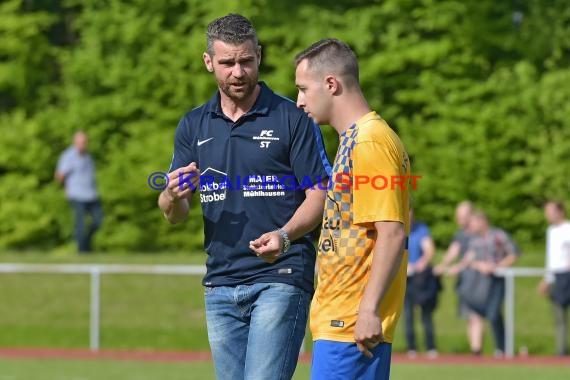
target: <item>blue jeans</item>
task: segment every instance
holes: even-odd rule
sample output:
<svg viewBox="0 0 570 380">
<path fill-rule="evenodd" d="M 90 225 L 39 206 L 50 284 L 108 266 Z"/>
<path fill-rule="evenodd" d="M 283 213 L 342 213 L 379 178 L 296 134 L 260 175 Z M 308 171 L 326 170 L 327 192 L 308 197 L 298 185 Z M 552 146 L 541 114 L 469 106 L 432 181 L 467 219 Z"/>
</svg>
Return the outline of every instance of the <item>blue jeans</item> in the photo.
<svg viewBox="0 0 570 380">
<path fill-rule="evenodd" d="M 414 327 L 414 319 L 415 305 L 413 302 L 413 291 L 411 287 L 407 287 L 406 292 L 404 306 L 405 333 L 408 351 L 417 351 L 415 330 Z M 421 321 L 424 329 L 426 349 L 428 350 L 436 350 L 435 341 L 435 337 L 433 319 L 434 306 L 430 305 L 423 305 L 418 307 L 421 309 Z"/>
<path fill-rule="evenodd" d="M 77 242 L 79 253 L 85 253 L 91 251 L 91 241 L 94 234 L 101 226 L 103 218 L 103 211 L 99 200 L 85 202 L 81 201 L 70 200 L 70 203 L 73 209 L 74 215 L 74 237 Z M 87 226 L 86 219 L 87 213 L 91 216 L 92 222 Z"/>
<path fill-rule="evenodd" d="M 488 298 L 488 302 L 486 312 L 484 317 L 490 322 L 495 342 L 496 349 L 505 352 L 505 330 L 502 312 L 503 301 L 505 296 L 505 282 L 504 278 L 497 277 L 493 276 L 491 289 Z"/>
<path fill-rule="evenodd" d="M 251 285 L 240 285 L 233 287 L 205 287 L 205 295 L 206 315 L 209 341 L 212 353 L 217 380 L 268 380 L 291 379 L 295 370 L 301 345 L 305 332 L 311 295 L 303 290 L 291 285 L 279 283 L 258 283 Z"/>
</svg>

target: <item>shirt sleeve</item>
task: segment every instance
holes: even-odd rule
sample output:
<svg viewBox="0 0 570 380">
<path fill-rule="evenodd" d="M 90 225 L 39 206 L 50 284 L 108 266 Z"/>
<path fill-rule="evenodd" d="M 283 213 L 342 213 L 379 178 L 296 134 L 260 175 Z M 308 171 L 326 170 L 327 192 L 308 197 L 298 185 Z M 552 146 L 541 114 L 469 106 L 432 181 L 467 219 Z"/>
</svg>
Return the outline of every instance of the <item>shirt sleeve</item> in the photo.
<svg viewBox="0 0 570 380">
<path fill-rule="evenodd" d="M 58 161 L 56 171 L 57 172 L 61 174 L 65 177 L 65 176 L 69 175 L 72 170 L 72 162 L 71 158 L 68 153 L 70 151 L 64 151 L 66 152 L 62 153 Z"/>
<path fill-rule="evenodd" d="M 501 235 L 502 234 L 504 241 L 505 247 L 505 251 L 508 252 L 515 254 L 517 257 L 520 256 L 520 249 L 511 237 L 510 235 L 503 231 L 502 231 Z"/>
<path fill-rule="evenodd" d="M 454 234 L 452 239 L 452 243 L 455 242 L 462 244 L 462 239 L 461 232 L 459 231 Z"/>
<path fill-rule="evenodd" d="M 429 238 L 431 237 L 431 233 L 429 228 L 426 224 L 422 224 L 421 233 L 421 237 L 420 242 L 424 240 L 425 238 Z"/>
<path fill-rule="evenodd" d="M 408 202 L 408 183 L 404 182 L 403 186 L 396 183 L 402 179 L 406 179 L 410 171 L 410 165 L 402 162 L 408 158 L 403 150 L 397 148 L 393 141 L 387 138 L 383 141 L 365 141 L 355 144 L 352 155 L 353 159 L 353 223 L 358 224 L 382 221 L 397 221 L 406 225 L 409 219 Z"/>
<path fill-rule="evenodd" d="M 307 188 L 329 177 L 331 172 L 331 168 L 326 153 L 321 132 L 318 125 L 313 122 L 310 118 L 302 114 L 293 131 L 290 152 L 290 161 L 294 174 L 302 188 Z"/>
<path fill-rule="evenodd" d="M 197 162 L 198 159 L 192 144 L 192 140 L 190 136 L 190 130 L 187 117 L 183 117 L 180 121 L 176 130 L 175 136 L 173 157 L 168 171 L 169 173 L 181 167 L 186 166 L 192 162 Z"/>
<path fill-rule="evenodd" d="M 513 254 L 518 257 L 520 255 L 518 247 L 506 232 L 497 228 L 496 230 L 492 231 L 492 235 L 494 247 L 493 252 L 493 260 L 497 263 L 507 256 L 509 254 Z"/>
<path fill-rule="evenodd" d="M 547 272 L 545 275 L 544 278 L 547 283 L 551 284 L 555 281 L 555 277 L 553 273 L 548 272 L 550 270 L 552 269 L 552 259 L 551 255 L 552 255 L 550 244 L 550 237 L 551 233 L 550 228 L 548 228 L 546 234 L 546 261 L 545 270 L 546 268 Z"/>
</svg>

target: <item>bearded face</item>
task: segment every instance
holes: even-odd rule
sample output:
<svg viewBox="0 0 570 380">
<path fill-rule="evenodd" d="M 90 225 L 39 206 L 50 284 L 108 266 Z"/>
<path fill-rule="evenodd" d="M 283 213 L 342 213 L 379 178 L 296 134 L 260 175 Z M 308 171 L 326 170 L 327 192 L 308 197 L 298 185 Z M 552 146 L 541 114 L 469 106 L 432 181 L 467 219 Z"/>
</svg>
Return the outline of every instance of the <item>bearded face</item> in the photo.
<svg viewBox="0 0 570 380">
<path fill-rule="evenodd" d="M 244 43 L 236 45 L 219 41 L 215 41 L 212 48 L 212 55 L 206 53 L 204 56 L 205 63 L 209 70 L 214 73 L 218 86 L 222 93 L 234 101 L 239 102 L 251 96 L 257 86 L 260 60 L 260 51 L 259 47 L 255 45 L 253 41 L 245 41 Z"/>
</svg>

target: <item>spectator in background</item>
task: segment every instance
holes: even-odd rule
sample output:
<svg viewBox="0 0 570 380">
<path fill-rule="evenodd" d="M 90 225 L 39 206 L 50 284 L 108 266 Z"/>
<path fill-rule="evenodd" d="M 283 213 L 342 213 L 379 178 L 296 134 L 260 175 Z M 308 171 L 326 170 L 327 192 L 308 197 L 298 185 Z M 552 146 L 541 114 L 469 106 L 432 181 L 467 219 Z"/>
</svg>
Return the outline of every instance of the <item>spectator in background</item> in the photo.
<svg viewBox="0 0 570 380">
<path fill-rule="evenodd" d="M 551 298 L 555 317 L 556 333 L 556 353 L 560 356 L 568 355 L 568 348 L 567 337 L 568 327 L 567 314 L 570 303 L 570 221 L 566 219 L 565 211 L 562 203 L 554 201 L 550 201 L 545 204 L 544 211 L 545 217 L 549 225 L 547 230 L 546 247 L 547 252 L 546 261 L 546 269 L 549 271 L 539 286 L 539 289 L 542 294 Z"/>
<path fill-rule="evenodd" d="M 468 201 L 462 201 L 457 205 L 455 213 L 455 219 L 459 228 L 456 232 L 451 243 L 448 248 L 442 261 L 434 270 L 442 273 L 448 271 L 451 267 L 454 261 L 462 259 L 467 251 L 472 234 L 468 230 L 471 215 L 473 211 L 472 203 Z"/>
<path fill-rule="evenodd" d="M 442 262 L 434 268 L 434 273 L 440 275 L 445 273 L 450 274 L 457 275 L 456 289 L 459 289 L 462 276 L 459 265 L 453 265 L 454 262 L 461 262 L 465 255 L 468 249 L 470 241 L 473 236 L 469 229 L 469 224 L 473 209 L 472 203 L 468 201 L 462 201 L 457 205 L 455 213 L 455 219 L 459 228 L 456 232 L 451 243 L 448 248 Z M 461 297 L 458 291 L 458 313 L 460 317 L 467 320 L 467 335 L 470 347 L 474 354 L 480 354 L 480 345 L 478 344 L 482 339 L 484 331 L 484 320 L 475 313 L 472 313 L 467 304 Z"/>
<path fill-rule="evenodd" d="M 505 349 L 505 334 L 504 323 L 501 311 L 505 293 L 505 279 L 494 274 L 498 268 L 504 268 L 512 266 L 519 255 L 518 249 L 506 232 L 498 228 L 491 227 L 485 213 L 481 211 L 474 211 L 470 219 L 470 229 L 475 235 L 470 241 L 468 250 L 462 262 L 462 267 L 470 269 L 471 273 L 475 273 L 479 276 L 463 276 L 461 286 L 468 291 L 462 293 L 471 311 L 471 318 L 485 318 L 491 323 L 496 348 L 495 357 L 503 357 Z M 483 338 L 482 334 L 474 337 L 472 349 L 475 354 L 480 354 Z M 488 283 L 484 294 L 479 295 L 482 283 Z M 482 300 L 477 303 L 472 300 L 477 297 Z M 473 298 L 466 298 L 467 293 Z"/>
<path fill-rule="evenodd" d="M 411 359 L 416 357 L 416 343 L 414 325 L 414 310 L 416 305 L 421 308 L 421 318 L 425 336 L 425 340 L 428 357 L 433 358 L 437 357 L 437 352 L 435 342 L 433 320 L 433 313 L 437 305 L 437 296 L 440 289 L 439 282 L 432 272 L 431 263 L 435 254 L 435 244 L 430 234 L 430 230 L 426 224 L 416 221 L 414 210 L 410 209 L 410 216 L 411 229 L 408 247 L 408 271 L 407 284 L 404 307 L 405 327 L 408 355 Z"/>
<path fill-rule="evenodd" d="M 88 137 L 86 133 L 82 131 L 77 131 L 73 137 L 73 145 L 66 149 L 60 156 L 55 174 L 55 179 L 59 182 L 64 185 L 66 196 L 74 212 L 74 237 L 77 243 L 79 252 L 84 253 L 91 251 L 91 243 L 94 233 L 100 228 L 103 218 L 103 213 L 101 204 L 96 187 L 95 172 L 95 164 L 93 159 L 87 149 L 88 143 Z M 89 213 L 92 220 L 90 224 L 86 224 L 86 218 Z"/>
</svg>

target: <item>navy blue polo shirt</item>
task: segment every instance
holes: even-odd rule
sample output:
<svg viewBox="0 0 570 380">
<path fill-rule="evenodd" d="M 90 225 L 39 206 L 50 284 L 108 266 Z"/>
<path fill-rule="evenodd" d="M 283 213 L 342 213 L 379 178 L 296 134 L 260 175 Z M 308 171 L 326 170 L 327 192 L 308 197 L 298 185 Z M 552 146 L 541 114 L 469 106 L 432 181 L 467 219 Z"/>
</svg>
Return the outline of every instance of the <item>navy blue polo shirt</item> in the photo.
<svg viewBox="0 0 570 380">
<path fill-rule="evenodd" d="M 199 192 L 193 195 L 200 200 L 203 212 L 204 226 L 204 246 L 208 256 L 206 263 L 207 271 L 203 281 L 204 286 L 231 286 L 264 282 L 275 282 L 291 284 L 313 292 L 315 249 L 310 236 L 305 236 L 293 242 L 289 251 L 272 264 L 264 263 L 249 247 L 249 242 L 268 232 L 284 226 L 305 199 L 305 189 L 315 185 L 328 176 L 330 166 L 327 160 L 320 131 L 317 125 L 289 99 L 277 95 L 260 81 L 261 91 L 251 110 L 234 122 L 222 113 L 218 92 L 205 104 L 187 113 L 181 120 L 176 131 L 174 153 L 169 172 L 195 161 L 201 173 Z"/>
</svg>

